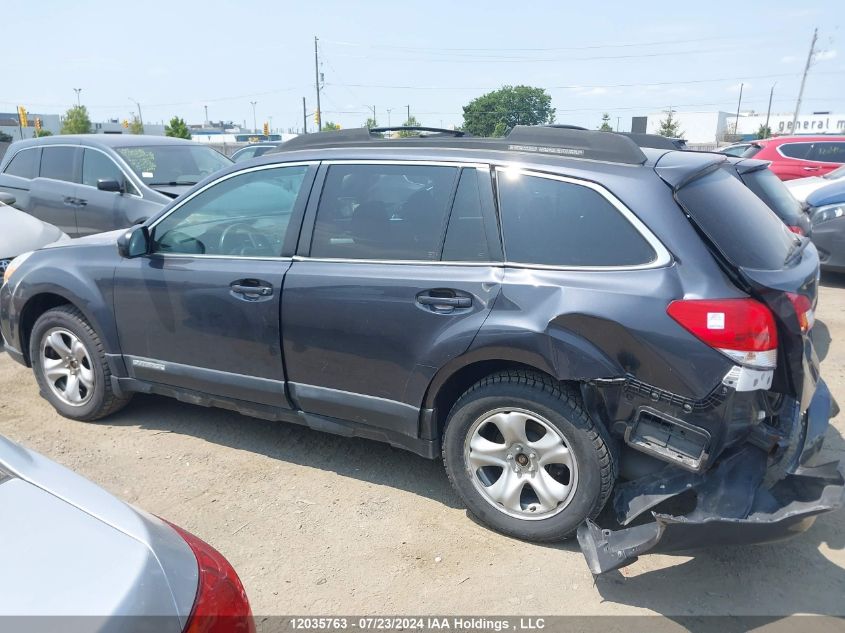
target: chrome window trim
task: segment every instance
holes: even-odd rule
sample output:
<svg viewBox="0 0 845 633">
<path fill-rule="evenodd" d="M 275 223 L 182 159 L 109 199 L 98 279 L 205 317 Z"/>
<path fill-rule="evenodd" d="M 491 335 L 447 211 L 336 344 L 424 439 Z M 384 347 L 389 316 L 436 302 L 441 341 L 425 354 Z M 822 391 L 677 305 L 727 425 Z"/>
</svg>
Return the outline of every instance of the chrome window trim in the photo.
<svg viewBox="0 0 845 633">
<path fill-rule="evenodd" d="M 251 172 L 278 168 L 302 166 L 318 166 L 320 161 L 302 161 L 279 163 L 275 163 L 253 166 L 224 175 L 208 183 L 181 200 L 168 211 L 156 219 L 148 228 L 151 233 L 156 226 L 161 222 L 179 209 L 185 204 L 207 190 L 231 178 Z"/>
<path fill-rule="evenodd" d="M 502 267 L 506 264 L 500 261 L 482 262 L 473 261 L 413 260 L 370 259 L 337 258 L 315 257 L 295 255 L 292 259 L 296 262 L 344 263 L 349 264 L 359 263 L 364 264 L 414 265 L 419 266 L 428 265 L 441 266 L 448 265 L 459 266 Z"/>
<path fill-rule="evenodd" d="M 244 260 L 255 261 L 273 261 L 277 262 L 288 261 L 292 261 L 292 257 L 278 256 L 279 257 L 269 256 L 241 256 L 227 255 L 205 254 L 175 253 L 169 253 L 155 252 L 148 255 L 151 258 L 202 259 Z"/>
<path fill-rule="evenodd" d="M 563 175 L 551 174 L 531 169 L 527 169 L 516 165 L 506 166 L 497 165 L 495 168 L 498 179 L 500 172 L 513 173 L 573 184 L 591 189 L 600 195 L 616 209 L 634 228 L 646 241 L 655 252 L 655 259 L 647 263 L 630 265 L 596 266 L 574 266 L 541 264 L 526 262 L 513 262 L 508 259 L 503 232 L 503 247 L 505 251 L 505 260 L 508 266 L 523 268 L 535 268 L 547 270 L 571 270 L 586 271 L 625 270 L 639 270 L 666 267 L 672 262 L 672 257 L 668 250 L 647 226 L 620 200 L 610 191 L 600 184 L 586 180 Z M 499 213 L 501 217 L 501 208 Z"/>
<path fill-rule="evenodd" d="M 431 159 L 342 159 L 331 159 L 322 161 L 322 164 L 329 166 L 336 165 L 388 165 L 435 166 L 458 168 L 463 167 L 489 169 L 489 164 L 481 163 L 474 161 L 460 162 L 462 161 L 447 161 Z"/>
</svg>

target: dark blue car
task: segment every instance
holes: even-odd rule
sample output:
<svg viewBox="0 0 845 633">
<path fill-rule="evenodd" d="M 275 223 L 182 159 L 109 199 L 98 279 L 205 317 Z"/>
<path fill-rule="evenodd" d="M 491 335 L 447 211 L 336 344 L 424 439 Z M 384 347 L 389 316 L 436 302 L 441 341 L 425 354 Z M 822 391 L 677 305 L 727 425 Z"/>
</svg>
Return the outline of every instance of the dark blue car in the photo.
<svg viewBox="0 0 845 633">
<path fill-rule="evenodd" d="M 813 224 L 812 239 L 819 252 L 820 262 L 823 269 L 839 272 L 845 272 L 845 181 L 836 181 L 815 191 L 807 197 L 807 209 Z"/>
</svg>

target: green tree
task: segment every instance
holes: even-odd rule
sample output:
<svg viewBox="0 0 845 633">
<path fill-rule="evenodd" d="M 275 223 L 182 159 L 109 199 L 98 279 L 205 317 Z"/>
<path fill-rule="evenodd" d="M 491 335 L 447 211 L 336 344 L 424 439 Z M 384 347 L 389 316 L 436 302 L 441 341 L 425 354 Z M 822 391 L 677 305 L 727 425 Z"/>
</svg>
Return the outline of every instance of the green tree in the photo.
<svg viewBox="0 0 845 633">
<path fill-rule="evenodd" d="M 72 106 L 65 114 L 61 130 L 61 134 L 87 134 L 91 132 L 91 123 L 86 106 Z"/>
<path fill-rule="evenodd" d="M 516 125 L 541 125 L 554 123 L 555 110 L 551 106 L 551 97 L 541 88 L 526 86 L 511 86 L 507 85 L 498 90 L 490 92 L 475 99 L 463 107 L 464 130 L 470 134 L 478 136 L 503 136 Z"/>
<path fill-rule="evenodd" d="M 10 135 L 0 130 L 0 142 L 2 142 L 9 143 L 13 141 L 13 137 Z"/>
<path fill-rule="evenodd" d="M 168 125 L 165 126 L 165 136 L 172 137 L 181 138 L 190 140 L 192 136 L 184 119 L 177 116 L 174 116 L 170 121 Z"/>
<path fill-rule="evenodd" d="M 412 115 L 411 117 L 402 123 L 403 127 L 418 127 L 422 124 Z M 419 132 L 402 130 L 403 131 L 399 131 L 398 136 L 403 138 L 419 136 Z"/>
<path fill-rule="evenodd" d="M 322 131 L 338 131 L 342 129 L 340 125 L 330 121 L 326 121 L 322 127 Z"/>
<path fill-rule="evenodd" d="M 764 125 L 766 124 L 761 124 L 756 133 L 756 138 L 761 139 L 765 139 L 770 137 L 772 133 L 770 126 Z"/>
<path fill-rule="evenodd" d="M 610 117 L 609 113 L 603 113 L 602 118 L 602 122 L 598 129 L 599 131 L 603 131 L 612 132 L 613 128 L 610 122 Z"/>
<path fill-rule="evenodd" d="M 671 108 L 665 111 L 666 117 L 660 121 L 657 133 L 659 135 L 671 138 L 683 138 L 684 133 L 680 129 L 680 123 L 674 116 L 675 111 Z"/>
<path fill-rule="evenodd" d="M 34 133 L 35 137 L 39 138 L 42 137 L 51 136 L 53 135 L 51 131 L 42 128 L 40 131 L 35 131 Z"/>
<path fill-rule="evenodd" d="M 136 135 L 140 135 L 144 134 L 144 127 L 140 120 L 137 116 L 133 115 L 131 122 L 130 120 L 129 129 L 130 133 Z"/>
<path fill-rule="evenodd" d="M 371 129 L 378 126 L 377 125 L 375 119 L 371 117 L 368 117 L 364 125 L 367 129 Z"/>
</svg>

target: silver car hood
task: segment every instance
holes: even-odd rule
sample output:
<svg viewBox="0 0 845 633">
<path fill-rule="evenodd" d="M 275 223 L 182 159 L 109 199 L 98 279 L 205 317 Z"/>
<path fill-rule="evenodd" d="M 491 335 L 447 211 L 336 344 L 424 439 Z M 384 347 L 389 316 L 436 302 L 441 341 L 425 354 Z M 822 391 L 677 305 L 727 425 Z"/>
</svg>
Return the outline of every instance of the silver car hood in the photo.
<svg viewBox="0 0 845 633">
<path fill-rule="evenodd" d="M 28 251 L 35 250 L 57 241 L 70 239 L 59 228 L 44 222 L 28 214 L 6 205 L 0 205 L 0 259 L 14 257 Z"/>
<path fill-rule="evenodd" d="M 156 630 L 179 632 L 184 629 L 194 601 L 198 582 L 197 560 L 187 543 L 168 525 L 156 517 L 122 502 L 91 482 L 46 458 L 0 436 L 0 470 L 9 476 L 0 480 L 0 507 L 4 516 L 0 526 L 0 556 L 4 571 L 0 576 L 0 616 L 30 615 L 47 616 L 89 616 L 78 623 L 85 628 L 102 631 L 125 630 L 127 623 L 123 616 L 155 616 Z M 22 628 L 38 628 L 38 619 L 24 618 Z M 70 630 L 72 621 L 64 621 L 62 627 Z"/>
</svg>

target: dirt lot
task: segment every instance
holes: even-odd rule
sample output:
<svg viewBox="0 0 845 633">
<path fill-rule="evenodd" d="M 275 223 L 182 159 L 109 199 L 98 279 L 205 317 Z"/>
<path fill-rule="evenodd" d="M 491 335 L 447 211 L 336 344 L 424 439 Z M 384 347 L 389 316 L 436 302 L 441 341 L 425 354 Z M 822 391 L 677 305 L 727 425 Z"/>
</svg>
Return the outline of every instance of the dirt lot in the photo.
<svg viewBox="0 0 845 633">
<path fill-rule="evenodd" d="M 156 397 L 136 397 L 129 407 L 103 424 L 76 423 L 59 417 L 38 394 L 31 373 L 0 355 L 0 432 L 83 474 L 125 500 L 182 525 L 209 541 L 231 560 L 243 580 L 256 614 L 629 614 L 656 613 L 668 615 L 753 614 L 776 616 L 799 613 L 845 614 L 845 513 L 823 516 L 808 533 L 783 544 L 706 551 L 694 557 L 649 555 L 627 568 L 594 581 L 574 542 L 551 547 L 523 543 L 496 534 L 472 522 L 451 490 L 440 464 L 374 442 L 344 439 L 287 424 L 260 421 L 219 410 L 204 409 Z M 845 404 L 845 277 L 824 277 L 815 335 L 825 377 L 839 402 Z M 836 419 L 826 447 L 832 456 L 845 454 L 845 416 Z"/>
</svg>

